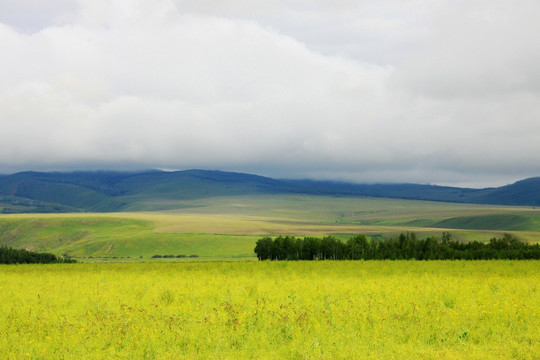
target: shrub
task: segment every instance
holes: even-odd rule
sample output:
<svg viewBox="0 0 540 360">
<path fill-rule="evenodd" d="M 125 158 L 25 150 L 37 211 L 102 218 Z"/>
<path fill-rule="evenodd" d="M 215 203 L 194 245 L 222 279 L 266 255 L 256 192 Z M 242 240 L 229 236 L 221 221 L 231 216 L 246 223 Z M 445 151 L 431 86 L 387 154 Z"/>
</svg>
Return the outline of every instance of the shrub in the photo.
<svg viewBox="0 0 540 360">
<path fill-rule="evenodd" d="M 23 249 L 14 249 L 10 247 L 4 246 L 0 246 L 0 264 L 19 264 L 42 263 L 73 263 L 77 261 L 75 259 L 65 258 L 64 259 L 56 257 L 54 254 L 48 253 L 40 253 L 27 250 Z"/>
</svg>

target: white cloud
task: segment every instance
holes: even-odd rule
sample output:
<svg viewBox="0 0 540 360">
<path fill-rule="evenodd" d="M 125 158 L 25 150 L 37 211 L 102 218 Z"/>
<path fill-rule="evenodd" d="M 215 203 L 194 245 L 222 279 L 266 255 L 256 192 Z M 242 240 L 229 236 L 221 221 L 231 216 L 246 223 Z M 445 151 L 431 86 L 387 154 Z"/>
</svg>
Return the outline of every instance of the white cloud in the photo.
<svg viewBox="0 0 540 360">
<path fill-rule="evenodd" d="M 494 184 L 538 174 L 540 167 L 539 77 L 538 5 L 532 1 L 509 5 L 503 1 L 445 2 L 402 1 L 319 3 L 266 1 L 255 6 L 248 2 L 225 1 L 215 6 L 206 1 L 57 1 L 37 27 L 29 26 L 23 16 L 0 18 L 0 48 L 5 56 L 0 57 L 0 120 L 3 131 L 0 146 L 0 172 L 32 168 L 55 169 L 91 167 L 124 168 L 215 168 L 257 172 L 272 176 L 293 177 L 311 176 L 360 181 L 411 181 L 449 183 Z M 12 15 L 35 3 L 25 0 L 24 6 L 10 5 Z"/>
</svg>

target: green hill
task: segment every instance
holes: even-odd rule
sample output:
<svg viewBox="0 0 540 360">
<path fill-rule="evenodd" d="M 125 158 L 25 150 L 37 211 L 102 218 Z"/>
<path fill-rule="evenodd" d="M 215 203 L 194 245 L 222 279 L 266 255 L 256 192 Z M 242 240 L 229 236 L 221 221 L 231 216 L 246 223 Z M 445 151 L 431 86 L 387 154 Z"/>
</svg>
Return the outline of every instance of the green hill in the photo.
<svg viewBox="0 0 540 360">
<path fill-rule="evenodd" d="M 252 258 L 255 241 L 262 236 L 286 234 L 302 236 L 308 235 L 321 236 L 331 234 L 345 241 L 351 234 L 365 234 L 373 239 L 382 240 L 397 236 L 403 232 L 415 232 L 421 238 L 428 236 L 440 236 L 442 232 L 450 230 L 455 240 L 462 241 L 487 241 L 493 237 L 501 237 L 503 233 L 510 232 L 522 240 L 540 242 L 540 210 L 521 207 L 493 206 L 393 199 L 299 195 L 244 195 L 229 197 L 219 197 L 170 201 L 174 211 L 149 212 L 46 214 L 18 214 L 0 215 L 0 245 L 54 253 L 56 255 L 68 254 L 79 258 L 95 257 L 124 257 L 149 259 L 152 255 L 199 255 L 202 260 Z"/>
<path fill-rule="evenodd" d="M 451 218 L 429 225 L 432 227 L 438 228 L 459 229 L 490 230 L 521 231 L 540 231 L 540 214 L 494 214 L 490 215 L 470 216 L 464 216 Z"/>
<path fill-rule="evenodd" d="M 501 188 L 473 189 L 413 184 L 356 184 L 339 182 L 304 180 L 282 180 L 247 174 L 217 171 L 197 170 L 172 172 L 156 171 L 132 172 L 84 172 L 58 173 L 24 172 L 11 175 L 0 176 L 0 211 L 4 213 L 37 212 L 76 212 L 81 211 L 102 212 L 160 210 L 175 208 L 174 200 L 200 199 L 219 196 L 289 194 L 392 198 L 467 203 L 540 206 L 540 178 L 530 178 Z"/>
<path fill-rule="evenodd" d="M 74 257 L 129 258 L 135 259 L 141 257 L 147 260 L 154 255 L 197 255 L 205 259 L 249 258 L 253 256 L 253 247 L 257 237 L 251 236 L 219 234 L 161 233 L 154 231 L 154 221 L 135 219 L 127 217 L 95 217 L 81 214 L 77 217 L 63 217 L 59 215 L 47 218 L 38 218 L 0 219 L 0 244 L 15 248 L 22 248 L 34 251 L 50 251 L 57 255 L 65 255 Z"/>
</svg>

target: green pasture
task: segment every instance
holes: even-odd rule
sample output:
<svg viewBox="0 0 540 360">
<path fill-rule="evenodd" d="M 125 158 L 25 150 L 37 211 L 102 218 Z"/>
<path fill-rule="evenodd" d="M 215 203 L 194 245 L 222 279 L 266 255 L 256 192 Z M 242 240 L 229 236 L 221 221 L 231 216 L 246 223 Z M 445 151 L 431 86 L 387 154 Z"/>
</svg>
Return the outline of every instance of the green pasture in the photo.
<svg viewBox="0 0 540 360">
<path fill-rule="evenodd" d="M 198 255 L 200 259 L 252 259 L 255 240 L 262 236 L 286 234 L 299 236 L 332 234 L 344 240 L 353 234 L 362 233 L 377 239 L 389 238 L 403 232 L 415 232 L 420 236 L 438 236 L 444 231 L 450 231 L 456 239 L 466 241 L 474 240 L 487 241 L 492 237 L 499 237 L 505 232 L 510 232 L 522 239 L 535 242 L 540 240 L 540 210 L 523 207 L 477 205 L 406 200 L 295 195 L 281 196 L 247 196 L 221 197 L 182 201 L 170 200 L 170 211 L 151 212 L 0 215 L 0 244 L 39 251 L 48 251 L 59 255 L 66 254 L 79 258 L 123 258 L 148 260 L 154 255 Z"/>
<path fill-rule="evenodd" d="M 155 255 L 198 255 L 204 258 L 234 258 L 253 257 L 253 249 L 257 236 L 218 234 L 176 233 L 160 233 L 155 231 L 155 223 L 151 220 L 142 220 L 125 217 L 114 217 L 83 215 L 65 217 L 60 216 L 32 217 L 27 217 L 16 219 L 0 219 L 0 232 L 3 244 L 13 247 L 22 247 L 38 251 L 50 251 L 57 254 L 67 254 L 71 256 L 81 258 L 89 256 L 103 258 L 121 257 L 134 259 L 142 257 L 147 259 Z"/>
</svg>

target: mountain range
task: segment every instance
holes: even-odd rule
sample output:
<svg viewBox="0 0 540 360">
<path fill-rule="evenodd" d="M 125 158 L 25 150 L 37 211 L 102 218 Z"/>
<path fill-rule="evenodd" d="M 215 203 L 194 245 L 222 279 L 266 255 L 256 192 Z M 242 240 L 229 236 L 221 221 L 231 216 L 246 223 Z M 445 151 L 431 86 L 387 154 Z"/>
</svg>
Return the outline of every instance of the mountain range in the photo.
<svg viewBox="0 0 540 360">
<path fill-rule="evenodd" d="M 190 170 L 170 172 L 155 170 L 136 172 L 114 172 L 110 171 L 82 172 L 24 172 L 0 176 L 0 211 L 4 213 L 37 212 L 78 212 L 82 211 L 105 212 L 147 210 L 160 210 L 171 208 L 166 202 L 222 196 L 289 194 L 394 198 L 465 203 L 532 206 L 540 206 L 540 177 L 525 179 L 512 184 L 496 188 L 477 189 L 418 184 L 359 184 L 330 181 L 275 179 L 251 174 L 204 170 Z"/>
</svg>

